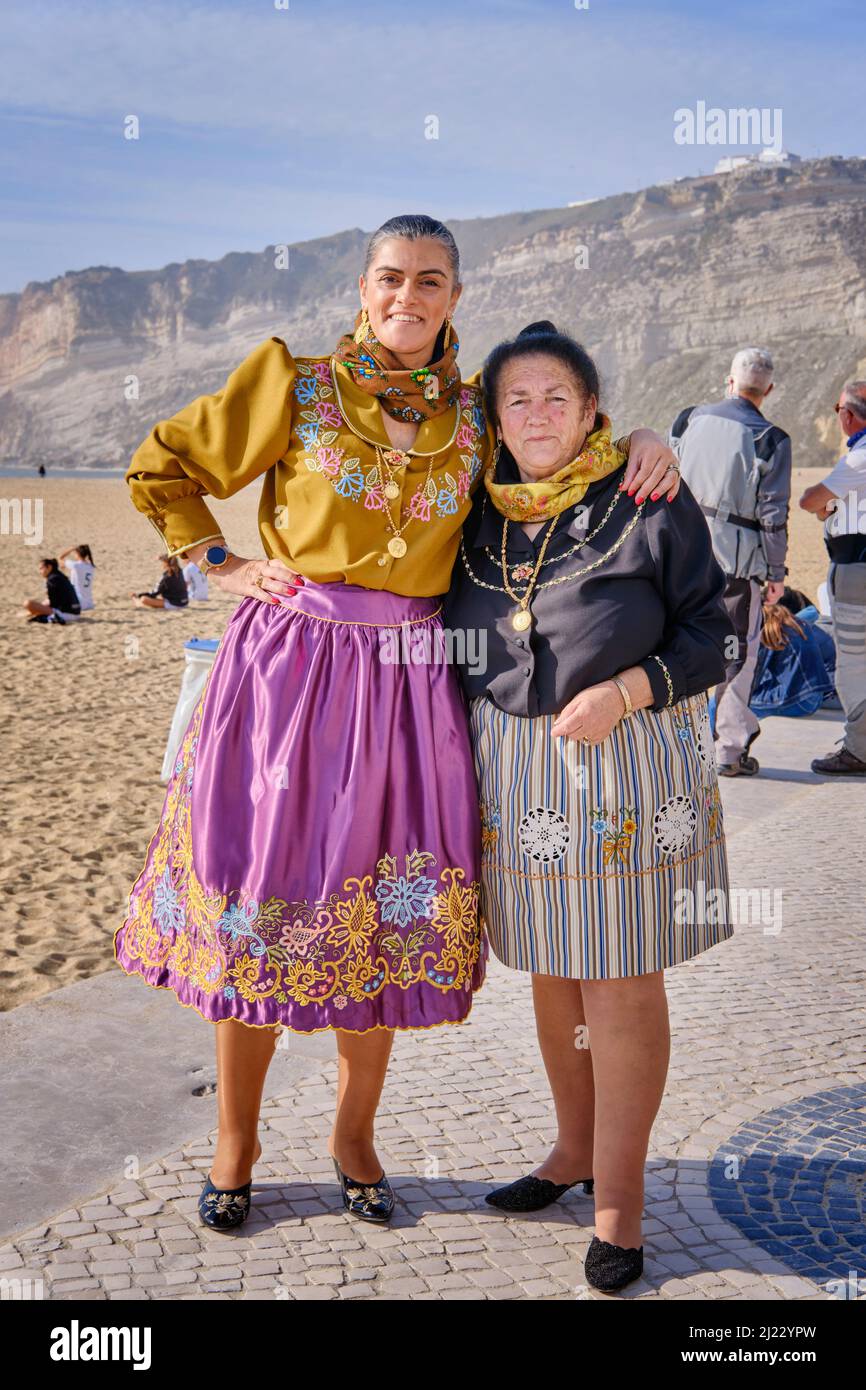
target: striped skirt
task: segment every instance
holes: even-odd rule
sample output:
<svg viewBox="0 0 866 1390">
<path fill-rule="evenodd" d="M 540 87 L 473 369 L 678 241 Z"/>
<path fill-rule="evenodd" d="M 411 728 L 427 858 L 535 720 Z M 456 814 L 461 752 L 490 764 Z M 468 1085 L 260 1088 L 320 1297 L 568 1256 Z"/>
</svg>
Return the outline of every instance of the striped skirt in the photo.
<svg viewBox="0 0 866 1390">
<path fill-rule="evenodd" d="M 470 725 L 482 813 L 481 910 L 492 950 L 503 963 L 515 969 L 568 978 L 599 979 L 645 974 L 680 963 L 732 936 L 723 820 L 706 695 L 702 693 L 656 713 L 646 708 L 619 722 L 606 740 L 593 746 L 550 735 L 556 715 L 527 718 L 505 714 L 484 696 L 470 701 Z"/>
</svg>

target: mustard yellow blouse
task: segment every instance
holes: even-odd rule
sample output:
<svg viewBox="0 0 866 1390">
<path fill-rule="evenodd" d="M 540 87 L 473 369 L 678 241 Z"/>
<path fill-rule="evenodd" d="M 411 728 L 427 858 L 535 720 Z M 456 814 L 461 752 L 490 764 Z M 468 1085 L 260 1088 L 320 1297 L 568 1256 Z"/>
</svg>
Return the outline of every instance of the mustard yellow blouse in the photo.
<svg viewBox="0 0 866 1390">
<path fill-rule="evenodd" d="M 264 550 L 315 582 L 341 581 L 409 596 L 436 596 L 447 591 L 464 520 L 493 452 L 496 437 L 483 412 L 477 375 L 464 383 L 458 406 L 421 424 L 407 463 L 393 471 L 401 496 L 385 502 L 383 474 L 374 445 L 391 450 L 377 398 L 361 391 L 334 357 L 293 357 L 280 337 L 271 337 L 254 349 L 230 375 L 221 391 L 198 397 L 172 417 L 157 424 L 135 452 L 125 476 L 135 505 L 158 528 L 169 556 L 222 534 L 203 497 L 227 498 L 258 477 L 263 477 L 258 520 Z M 409 518 L 402 535 L 408 550 L 399 558 L 390 555 L 387 505 L 398 528 Z"/>
</svg>

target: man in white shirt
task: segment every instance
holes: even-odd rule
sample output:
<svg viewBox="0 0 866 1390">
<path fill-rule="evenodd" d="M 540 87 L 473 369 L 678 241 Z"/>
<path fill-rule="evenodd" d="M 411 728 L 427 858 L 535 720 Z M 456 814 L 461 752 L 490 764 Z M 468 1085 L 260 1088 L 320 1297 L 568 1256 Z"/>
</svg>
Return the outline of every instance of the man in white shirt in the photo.
<svg viewBox="0 0 866 1390">
<path fill-rule="evenodd" d="M 847 381 L 835 406 L 848 449 L 824 481 L 805 490 L 798 505 L 825 520 L 825 541 L 831 561 L 828 577 L 828 591 L 837 656 L 836 687 L 846 718 L 842 748 L 811 763 L 812 770 L 821 774 L 866 776 L 866 381 Z"/>
</svg>

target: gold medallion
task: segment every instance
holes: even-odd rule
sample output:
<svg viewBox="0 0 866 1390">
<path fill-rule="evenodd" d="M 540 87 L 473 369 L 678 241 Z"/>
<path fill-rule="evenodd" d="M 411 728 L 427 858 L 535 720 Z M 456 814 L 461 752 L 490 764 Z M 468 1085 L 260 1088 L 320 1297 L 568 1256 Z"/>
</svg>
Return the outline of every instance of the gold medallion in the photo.
<svg viewBox="0 0 866 1390">
<path fill-rule="evenodd" d="M 392 481 L 388 481 L 385 485 L 383 490 L 386 498 L 393 500 L 400 496 L 400 490 L 398 485 Z"/>
<path fill-rule="evenodd" d="M 512 626 L 519 631 L 523 631 L 529 628 L 532 622 L 532 615 L 527 609 L 519 609 L 512 615 Z"/>
<path fill-rule="evenodd" d="M 392 556 L 399 558 L 405 555 L 407 550 L 407 543 L 399 536 L 390 538 L 387 544 L 387 549 Z"/>
</svg>

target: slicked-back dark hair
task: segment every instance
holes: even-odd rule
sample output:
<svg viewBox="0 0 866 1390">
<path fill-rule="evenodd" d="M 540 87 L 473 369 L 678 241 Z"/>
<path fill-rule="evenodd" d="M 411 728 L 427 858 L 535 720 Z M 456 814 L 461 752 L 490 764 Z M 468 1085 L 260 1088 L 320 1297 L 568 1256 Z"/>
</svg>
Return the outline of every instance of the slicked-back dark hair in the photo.
<svg viewBox="0 0 866 1390">
<path fill-rule="evenodd" d="M 526 325 L 515 338 L 498 344 L 486 358 L 482 372 L 482 387 L 486 411 L 490 419 L 497 420 L 496 398 L 501 371 L 508 362 L 524 357 L 542 355 L 551 356 L 561 361 L 588 396 L 594 395 L 598 403 L 600 388 L 598 369 L 588 353 L 571 335 L 560 332 L 551 321 L 539 321 Z"/>
<path fill-rule="evenodd" d="M 393 217 L 380 226 L 370 237 L 366 251 L 364 269 L 365 276 L 381 244 L 386 240 L 392 238 L 402 238 L 413 240 L 428 238 L 439 241 L 444 247 L 447 253 L 455 284 L 460 284 L 460 272 L 459 253 L 455 239 L 449 228 L 441 222 L 425 214 L 405 214 Z"/>
</svg>

